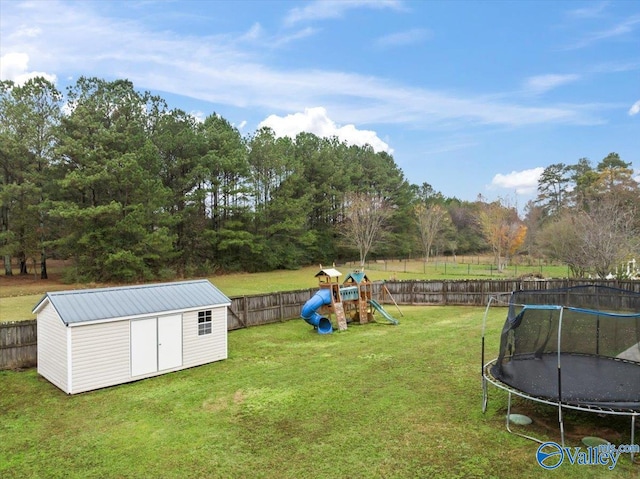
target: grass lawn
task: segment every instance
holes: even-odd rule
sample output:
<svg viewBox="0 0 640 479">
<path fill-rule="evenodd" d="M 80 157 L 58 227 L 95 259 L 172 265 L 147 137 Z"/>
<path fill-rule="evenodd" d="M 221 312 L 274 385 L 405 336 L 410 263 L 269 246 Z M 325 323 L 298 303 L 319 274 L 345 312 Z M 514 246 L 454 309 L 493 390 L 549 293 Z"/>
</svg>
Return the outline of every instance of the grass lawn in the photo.
<svg viewBox="0 0 640 479">
<path fill-rule="evenodd" d="M 625 454 L 612 472 L 604 466 L 581 466 L 564 463 L 555 471 L 546 471 L 536 463 L 537 444 L 508 433 L 504 428 L 505 394 L 491 387 L 488 413 L 481 413 L 480 343 L 483 308 L 435 307 L 403 307 L 399 326 L 385 324 L 351 325 L 347 331 L 318 336 L 302 319 L 230 332 L 228 360 L 141 381 L 69 397 L 32 371 L 0 371 L 0 477 L 7 478 L 379 478 L 538 478 L 640 478 L 640 466 L 633 465 Z M 629 422 L 589 415 L 566 414 L 567 442 L 578 447 L 582 435 L 598 435 L 618 444 L 629 443 Z M 521 401 L 517 409 L 535 417 L 526 432 L 557 441 L 556 409 L 536 407 Z M 497 354 L 499 334 L 506 310 L 497 307 L 490 312 L 488 350 L 491 358 Z"/>
</svg>

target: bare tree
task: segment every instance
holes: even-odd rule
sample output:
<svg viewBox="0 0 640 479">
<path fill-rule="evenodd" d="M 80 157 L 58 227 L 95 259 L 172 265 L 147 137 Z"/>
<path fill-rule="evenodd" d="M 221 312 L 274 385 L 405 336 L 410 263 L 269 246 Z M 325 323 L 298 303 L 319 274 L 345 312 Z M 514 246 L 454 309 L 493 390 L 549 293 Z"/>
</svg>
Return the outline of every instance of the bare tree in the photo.
<svg viewBox="0 0 640 479">
<path fill-rule="evenodd" d="M 580 235 L 574 222 L 573 213 L 567 210 L 552 221 L 546 224 L 544 228 L 540 230 L 536 237 L 536 245 L 545 256 L 551 259 L 555 259 L 567 264 L 573 277 L 584 277 L 586 273 L 587 267 L 585 263 L 585 259 L 580 247 Z"/>
<path fill-rule="evenodd" d="M 546 226 L 539 235 L 538 241 L 544 252 L 552 258 L 560 260 L 568 264 L 573 274 L 583 276 L 590 271 L 602 278 L 613 272 L 617 266 L 640 253 L 640 244 L 639 233 L 634 223 L 635 212 L 633 208 L 617 201 L 612 196 L 589 202 L 588 209 L 563 213 L 559 218 Z"/>
<path fill-rule="evenodd" d="M 349 193 L 345 196 L 344 203 L 344 219 L 339 228 L 339 233 L 356 245 L 359 251 L 360 261 L 361 266 L 364 267 L 366 257 L 375 243 L 382 237 L 387 220 L 391 216 L 392 210 L 387 201 L 381 196 L 368 193 Z"/>
<path fill-rule="evenodd" d="M 432 247 L 437 237 L 442 230 L 449 215 L 446 209 L 440 205 L 434 204 L 428 206 L 423 203 L 418 203 L 414 208 L 415 217 L 421 244 L 426 262 L 428 262 Z"/>
<path fill-rule="evenodd" d="M 591 204 L 589 209 L 576 216 L 576 220 L 579 230 L 582 236 L 581 251 L 589 268 L 599 277 L 603 278 L 613 271 L 615 267 L 629 259 L 630 256 L 639 252 L 638 230 L 633 226 L 635 213 L 632 208 L 626 207 L 611 197 Z"/>
</svg>

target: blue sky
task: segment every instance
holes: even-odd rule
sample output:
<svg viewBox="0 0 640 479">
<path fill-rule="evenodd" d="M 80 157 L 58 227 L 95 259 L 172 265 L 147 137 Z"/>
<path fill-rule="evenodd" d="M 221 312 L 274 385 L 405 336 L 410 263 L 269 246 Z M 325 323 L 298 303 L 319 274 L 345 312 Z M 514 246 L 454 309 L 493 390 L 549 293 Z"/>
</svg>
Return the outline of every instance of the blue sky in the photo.
<svg viewBox="0 0 640 479">
<path fill-rule="evenodd" d="M 62 91 L 81 76 L 131 80 L 137 88 L 160 94 L 169 104 L 203 118 L 215 111 L 247 135 L 266 124 L 279 134 L 293 136 L 303 130 L 390 152 L 410 183 L 428 183 L 444 195 L 472 201 L 480 194 L 490 200 L 501 198 L 521 206 L 534 197 L 539 173 L 553 163 L 573 164 L 587 156 L 594 166 L 610 152 L 617 152 L 624 161 L 631 162 L 640 182 L 640 1 L 413 1 L 385 0 L 299 1 L 112 1 L 0 0 L 0 78 L 19 82 L 38 74 L 51 78 Z"/>
</svg>

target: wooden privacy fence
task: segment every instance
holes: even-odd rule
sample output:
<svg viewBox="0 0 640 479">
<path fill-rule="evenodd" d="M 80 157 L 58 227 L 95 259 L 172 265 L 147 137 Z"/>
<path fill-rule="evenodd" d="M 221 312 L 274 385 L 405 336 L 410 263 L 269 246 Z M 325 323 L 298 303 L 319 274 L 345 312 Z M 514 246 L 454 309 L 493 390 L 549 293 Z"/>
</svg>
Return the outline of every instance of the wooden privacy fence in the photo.
<svg viewBox="0 0 640 479">
<path fill-rule="evenodd" d="M 302 306 L 315 294 L 318 288 L 310 288 L 310 289 L 237 297 L 231 298 L 231 305 L 228 310 L 228 330 L 233 330 L 248 327 L 266 324 L 299 317 Z"/>
<path fill-rule="evenodd" d="M 0 369 L 13 369 L 36 366 L 37 361 L 37 337 L 36 320 L 15 322 L 0 323 Z"/>
<path fill-rule="evenodd" d="M 574 286 L 597 284 L 625 290 L 640 293 L 640 281 L 552 279 L 513 279 L 509 280 L 491 280 L 435 281 L 418 280 L 373 282 L 373 295 L 380 303 L 404 305 L 443 305 L 486 306 L 491 296 L 506 295 L 516 290 L 551 290 Z M 236 297 L 231 298 L 231 304 L 228 310 L 228 330 L 234 330 L 277 322 L 300 317 L 301 307 L 316 293 L 317 287 L 302 290 Z M 37 336 L 35 320 L 0 324 L 0 370 L 31 367 L 37 363 Z M 563 298 L 559 297 L 555 303 L 561 304 Z M 553 303 L 553 297 L 549 295 L 549 301 Z"/>
<path fill-rule="evenodd" d="M 563 288 L 596 284 L 637 293 L 640 293 L 640 281 L 628 280 L 598 280 L 524 278 L 520 279 L 445 281 L 425 281 L 419 280 L 397 281 L 384 281 L 380 298 L 386 300 L 384 294 L 387 290 L 398 304 L 411 305 L 455 305 L 486 306 L 491 296 L 504 295 L 505 297 L 513 291 L 522 290 L 541 290 L 548 291 Z M 557 299 L 547 293 L 547 298 L 554 304 L 562 304 L 563 300 L 560 294 Z"/>
</svg>

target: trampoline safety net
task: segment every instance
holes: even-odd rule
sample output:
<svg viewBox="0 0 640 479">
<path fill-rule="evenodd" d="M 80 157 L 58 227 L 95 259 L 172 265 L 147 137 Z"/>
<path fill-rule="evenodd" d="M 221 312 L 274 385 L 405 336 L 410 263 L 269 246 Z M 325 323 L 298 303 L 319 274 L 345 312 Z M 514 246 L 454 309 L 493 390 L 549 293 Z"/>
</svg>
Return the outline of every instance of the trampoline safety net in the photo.
<svg viewBox="0 0 640 479">
<path fill-rule="evenodd" d="M 500 381 L 531 396 L 588 406 L 636 411 L 640 411 L 640 293 L 597 285 L 590 285 L 552 290 L 514 291 L 510 298 L 507 318 L 501 333 L 499 356 L 491 368 L 491 374 Z"/>
</svg>

